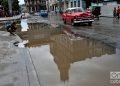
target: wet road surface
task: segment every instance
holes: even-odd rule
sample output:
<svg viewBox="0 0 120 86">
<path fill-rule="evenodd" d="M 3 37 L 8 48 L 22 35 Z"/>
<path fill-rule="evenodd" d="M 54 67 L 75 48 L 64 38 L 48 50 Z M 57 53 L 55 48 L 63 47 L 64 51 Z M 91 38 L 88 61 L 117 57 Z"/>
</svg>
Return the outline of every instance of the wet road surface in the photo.
<svg viewBox="0 0 120 86">
<path fill-rule="evenodd" d="M 52 28 L 50 25 L 44 24 L 29 24 L 29 28 L 27 32 L 18 33 L 23 40 L 27 40 L 30 42 L 26 45 L 27 47 L 29 52 L 38 76 L 39 82 L 42 86 L 92 86 L 113 86 L 110 79 L 110 72 L 116 71 L 120 71 L 119 63 L 120 59 L 120 50 L 109 45 L 96 40 L 91 39 L 82 37 L 75 37 L 75 36 L 71 34 L 67 34 L 63 33 L 64 29 L 60 27 L 56 28 Z M 74 31 L 79 29 L 81 30 L 92 31 L 96 31 L 104 33 L 105 30 L 107 32 L 104 34 L 108 33 L 109 29 L 112 30 L 112 28 L 102 28 L 107 26 L 102 26 L 102 23 L 98 22 L 96 23 L 95 25 L 91 27 L 85 26 L 80 26 L 73 27 L 69 26 L 71 29 L 72 27 Z M 101 25 L 101 28 L 96 26 Z M 116 30 L 114 31 L 118 30 L 119 29 L 115 28 Z M 112 34 L 113 32 L 110 31 Z M 119 26 L 120 25 L 116 26 L 119 27 Z"/>
<path fill-rule="evenodd" d="M 90 47 L 94 49 L 92 50 L 87 48 L 91 46 L 85 46 L 86 48 L 86 50 L 83 48 L 77 46 L 77 48 L 73 48 L 70 50 L 66 48 L 66 49 L 60 45 L 58 44 L 54 45 L 50 44 L 52 45 L 45 45 L 40 47 L 32 48 L 29 49 L 30 52 L 35 66 L 36 67 L 39 78 L 40 81 L 42 86 L 89 86 L 87 85 L 92 86 L 100 85 L 110 86 L 110 72 L 113 71 L 120 71 L 119 66 L 120 55 L 118 55 L 120 52 L 110 47 L 105 47 L 98 45 L 99 46 L 103 48 L 98 48 L 97 46 L 93 45 Z M 75 45 L 73 44 L 74 45 L 70 47 L 72 47 Z M 99 51 L 96 51 L 97 50 Z"/>
<path fill-rule="evenodd" d="M 72 31 L 75 35 L 76 34 L 87 37 L 102 41 L 111 45 L 115 47 L 120 48 L 120 38 L 119 40 L 120 36 L 120 26 L 119 22 L 120 20 L 118 20 L 111 18 L 100 18 L 100 21 L 96 21 L 92 23 L 94 24 L 90 27 L 86 25 L 78 25 L 74 27 L 67 24 L 68 25 L 65 25 L 67 29 L 71 30 L 71 33 Z"/>
</svg>

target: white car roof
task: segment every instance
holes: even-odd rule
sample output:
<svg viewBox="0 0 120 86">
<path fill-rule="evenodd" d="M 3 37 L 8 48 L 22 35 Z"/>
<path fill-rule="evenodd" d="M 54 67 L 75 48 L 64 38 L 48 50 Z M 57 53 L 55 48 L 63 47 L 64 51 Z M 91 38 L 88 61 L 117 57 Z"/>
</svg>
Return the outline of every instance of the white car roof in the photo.
<svg viewBox="0 0 120 86">
<path fill-rule="evenodd" d="M 81 7 L 74 7 L 70 8 L 66 8 L 70 10 L 79 8 L 82 9 L 84 8 Z"/>
</svg>

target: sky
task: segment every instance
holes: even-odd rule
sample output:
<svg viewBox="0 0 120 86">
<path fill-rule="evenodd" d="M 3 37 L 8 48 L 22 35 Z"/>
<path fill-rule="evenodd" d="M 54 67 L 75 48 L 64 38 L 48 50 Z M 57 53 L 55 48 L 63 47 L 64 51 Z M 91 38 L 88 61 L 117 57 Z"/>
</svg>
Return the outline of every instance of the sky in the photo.
<svg viewBox="0 0 120 86">
<path fill-rule="evenodd" d="M 20 5 L 23 4 L 24 4 L 24 0 L 18 0 Z"/>
</svg>

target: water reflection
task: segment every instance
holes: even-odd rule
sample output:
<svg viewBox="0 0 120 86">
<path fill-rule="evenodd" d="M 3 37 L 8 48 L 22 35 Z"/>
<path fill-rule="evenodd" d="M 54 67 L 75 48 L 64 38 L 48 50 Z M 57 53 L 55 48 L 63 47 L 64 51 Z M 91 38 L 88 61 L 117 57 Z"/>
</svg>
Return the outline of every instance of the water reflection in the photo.
<svg viewBox="0 0 120 86">
<path fill-rule="evenodd" d="M 69 73 L 70 65 L 74 63 L 75 62 L 76 62 L 90 58 L 95 57 L 100 57 L 102 55 L 109 54 L 113 54 L 115 53 L 115 49 L 113 47 L 107 46 L 107 45 L 97 41 L 88 39 L 80 39 L 82 38 L 75 40 L 71 40 L 70 38 L 63 34 L 60 35 L 52 37 L 53 38 L 51 39 L 55 41 L 52 43 L 50 43 L 50 51 L 54 57 L 54 60 L 57 65 L 60 72 L 60 77 L 62 81 L 70 80 L 69 79 Z"/>
<path fill-rule="evenodd" d="M 29 27 L 28 31 L 19 33 L 20 37 L 24 40 L 29 40 L 29 43 L 26 45 L 29 47 L 33 47 L 38 46 L 42 44 L 47 44 L 47 43 L 51 42 L 50 37 L 51 36 L 56 35 L 62 33 L 61 28 L 60 30 L 58 26 L 57 30 L 56 28 L 51 28 L 50 25 L 49 25 L 45 23 L 29 23 L 28 25 Z"/>
<path fill-rule="evenodd" d="M 27 19 L 22 19 L 21 22 L 21 31 L 26 31 L 30 28 L 28 28 Z"/>
<path fill-rule="evenodd" d="M 61 28 L 52 28 L 47 24 L 36 24 L 38 23 L 32 24 L 33 23 L 29 24 L 29 27 L 28 31 L 24 32 L 21 32 L 20 35 L 23 40 L 27 40 L 29 41 L 28 45 L 30 53 L 35 66 L 39 77 L 41 81 L 40 81 L 42 85 L 47 86 L 99 86 L 110 86 L 109 83 L 109 72 L 112 71 L 120 71 L 119 66 L 120 65 L 119 60 L 120 62 L 119 50 L 98 41 L 92 40 L 91 39 L 79 38 L 73 37 L 62 33 L 62 32 Z"/>
<path fill-rule="evenodd" d="M 113 24 L 119 24 L 119 19 L 115 18 L 113 18 Z"/>
</svg>

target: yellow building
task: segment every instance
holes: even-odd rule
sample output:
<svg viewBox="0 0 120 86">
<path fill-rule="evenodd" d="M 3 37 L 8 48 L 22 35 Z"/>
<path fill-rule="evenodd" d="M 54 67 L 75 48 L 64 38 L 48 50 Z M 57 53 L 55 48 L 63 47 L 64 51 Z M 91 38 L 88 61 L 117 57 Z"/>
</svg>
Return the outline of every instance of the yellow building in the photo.
<svg viewBox="0 0 120 86">
<path fill-rule="evenodd" d="M 25 0 L 25 4 L 27 9 L 29 13 L 38 12 L 41 10 L 45 10 L 46 8 L 46 0 Z"/>
</svg>

